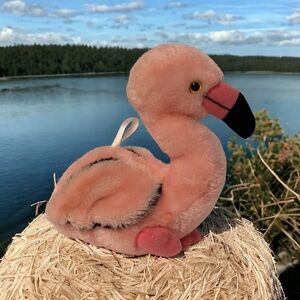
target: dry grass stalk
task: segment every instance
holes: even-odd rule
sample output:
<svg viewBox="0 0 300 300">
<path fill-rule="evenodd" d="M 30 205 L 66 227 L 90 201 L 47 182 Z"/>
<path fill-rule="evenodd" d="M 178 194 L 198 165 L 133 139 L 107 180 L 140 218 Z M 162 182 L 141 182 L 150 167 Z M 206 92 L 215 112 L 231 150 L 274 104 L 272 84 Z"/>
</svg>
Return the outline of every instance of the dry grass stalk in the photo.
<svg viewBox="0 0 300 300">
<path fill-rule="evenodd" d="M 127 299 L 208 299 L 265 299 L 281 299 L 282 293 L 281 288 L 276 276 L 274 262 L 269 248 L 261 234 L 257 232 L 249 221 L 243 220 L 230 220 L 221 210 L 215 210 L 203 225 L 202 230 L 208 232 L 203 241 L 192 247 L 180 257 L 168 259 L 148 255 L 141 257 L 130 257 L 94 247 L 78 241 L 69 239 L 56 232 L 42 214 L 36 219 L 21 233 L 15 236 L 6 254 L 0 264 L 0 299 Z"/>
<path fill-rule="evenodd" d="M 271 119 L 268 115 L 267 111 L 261 111 L 256 113 L 257 126 L 254 135 L 247 144 L 241 144 L 233 140 L 228 143 L 228 147 L 231 153 L 228 163 L 228 177 L 225 188 L 219 201 L 220 205 L 225 206 L 236 214 L 251 220 L 257 228 L 261 231 L 274 252 L 278 261 L 285 264 L 300 260 L 300 208 L 299 204 L 300 196 L 300 134 L 293 136 L 286 135 L 283 131 L 278 120 Z M 281 255 L 286 252 L 289 255 Z"/>
<path fill-rule="evenodd" d="M 300 202 L 300 195 L 293 190 L 281 180 L 281 179 L 272 169 L 262 157 L 260 152 L 258 148 L 257 153 L 258 155 L 263 164 L 264 164 L 271 173 L 284 187 L 284 188 L 296 196 L 296 197 Z"/>
</svg>

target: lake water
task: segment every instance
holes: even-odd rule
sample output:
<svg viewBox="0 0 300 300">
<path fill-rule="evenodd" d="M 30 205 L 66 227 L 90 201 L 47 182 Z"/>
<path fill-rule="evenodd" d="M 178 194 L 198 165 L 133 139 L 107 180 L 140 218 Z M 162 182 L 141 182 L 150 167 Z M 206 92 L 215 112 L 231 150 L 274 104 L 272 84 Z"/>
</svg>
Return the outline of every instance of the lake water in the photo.
<svg viewBox="0 0 300 300">
<path fill-rule="evenodd" d="M 128 104 L 125 92 L 127 77 L 95 77 L 91 78 L 65 78 L 10 81 L 0 82 L 0 156 L 1 160 L 0 183 L 0 245 L 6 243 L 12 235 L 23 229 L 34 216 L 34 209 L 29 205 L 40 200 L 48 199 L 53 188 L 52 174 L 56 172 L 58 179 L 67 167 L 76 159 L 89 150 L 98 146 L 111 144 L 121 122 L 128 116 L 135 116 L 136 112 Z M 285 131 L 290 134 L 294 134 L 300 130 L 300 75 L 270 74 L 226 74 L 225 79 L 243 92 L 254 111 L 266 108 L 270 111 L 271 116 L 279 118 Z M 139 145 L 149 148 L 155 155 L 164 160 L 167 160 L 142 126 L 125 144 Z M 224 123 L 210 117 L 205 122 L 220 138 L 225 147 L 227 139 L 233 134 Z"/>
</svg>

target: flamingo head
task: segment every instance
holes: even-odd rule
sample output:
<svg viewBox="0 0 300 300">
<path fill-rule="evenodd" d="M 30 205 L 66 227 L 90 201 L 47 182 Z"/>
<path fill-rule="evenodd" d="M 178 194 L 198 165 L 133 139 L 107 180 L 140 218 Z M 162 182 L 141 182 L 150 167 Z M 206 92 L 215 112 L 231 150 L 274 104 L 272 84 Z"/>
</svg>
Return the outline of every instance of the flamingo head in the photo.
<svg viewBox="0 0 300 300">
<path fill-rule="evenodd" d="M 222 120 L 232 129 L 242 137 L 247 138 L 252 134 L 255 128 L 255 120 L 251 110 L 244 97 L 240 92 L 223 81 L 223 73 L 217 65 L 209 56 L 195 48 L 180 44 L 164 44 L 150 50 L 140 57 L 131 70 L 127 87 L 127 94 L 130 102 L 137 111 L 142 115 L 144 119 L 153 119 L 158 118 L 167 114 L 175 114 L 184 115 L 198 120 L 208 114 L 210 114 Z"/>
</svg>

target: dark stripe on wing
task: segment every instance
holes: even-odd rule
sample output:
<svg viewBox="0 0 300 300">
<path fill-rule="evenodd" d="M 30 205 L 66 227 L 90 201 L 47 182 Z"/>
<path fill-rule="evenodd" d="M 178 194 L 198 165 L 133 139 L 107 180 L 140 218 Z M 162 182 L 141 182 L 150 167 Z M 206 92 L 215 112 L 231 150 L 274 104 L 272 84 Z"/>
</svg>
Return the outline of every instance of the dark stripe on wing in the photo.
<svg viewBox="0 0 300 300">
<path fill-rule="evenodd" d="M 95 165 L 99 163 L 101 163 L 111 161 L 117 161 L 120 159 L 112 157 L 106 157 L 108 158 L 104 158 L 98 159 L 92 162 L 78 170 L 74 173 L 66 180 L 66 184 L 69 184 L 71 180 L 78 176 L 79 174 Z"/>
<path fill-rule="evenodd" d="M 104 158 L 96 160 L 95 161 L 88 164 L 87 167 L 92 167 L 93 165 L 106 161 L 111 161 L 109 160 L 117 161 L 118 159 L 119 158 L 107 157 L 109 158 Z M 85 168 L 86 168 L 86 167 L 82 167 Z"/>
<path fill-rule="evenodd" d="M 127 220 L 120 223 L 115 224 L 99 223 L 101 222 L 94 223 L 93 227 L 90 228 L 93 229 L 99 227 L 109 229 L 119 229 L 126 228 L 139 222 L 142 220 L 152 212 L 157 204 L 161 196 L 162 192 L 162 184 L 159 184 L 159 185 L 151 196 L 147 204 L 147 208 L 137 211 L 137 213 L 133 216 L 132 216 Z"/>
<path fill-rule="evenodd" d="M 131 148 L 127 148 L 125 149 L 133 153 L 138 156 L 142 156 L 141 155 Z"/>
</svg>

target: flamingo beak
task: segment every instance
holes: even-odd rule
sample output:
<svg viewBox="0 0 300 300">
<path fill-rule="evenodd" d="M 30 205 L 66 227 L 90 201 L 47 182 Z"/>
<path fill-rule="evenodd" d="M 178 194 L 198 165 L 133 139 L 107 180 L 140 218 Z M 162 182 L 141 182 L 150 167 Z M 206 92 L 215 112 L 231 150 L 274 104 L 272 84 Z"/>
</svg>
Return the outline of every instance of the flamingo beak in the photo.
<svg viewBox="0 0 300 300">
<path fill-rule="evenodd" d="M 213 115 L 218 118 L 222 120 L 234 131 L 243 138 L 247 138 L 251 136 L 255 129 L 255 118 L 245 98 L 238 90 L 231 86 L 223 82 L 221 82 L 216 86 L 209 90 L 203 99 L 203 106 L 209 114 Z"/>
</svg>

